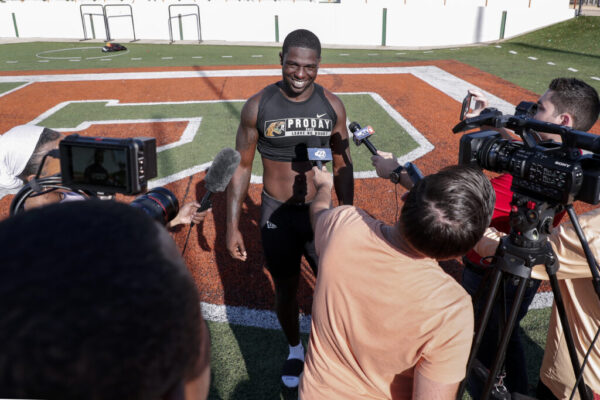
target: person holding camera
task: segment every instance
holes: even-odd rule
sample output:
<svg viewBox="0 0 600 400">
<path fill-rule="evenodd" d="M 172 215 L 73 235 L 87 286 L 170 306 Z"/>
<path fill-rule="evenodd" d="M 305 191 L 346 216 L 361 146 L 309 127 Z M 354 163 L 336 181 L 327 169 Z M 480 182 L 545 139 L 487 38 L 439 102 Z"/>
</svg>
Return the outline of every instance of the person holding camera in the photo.
<svg viewBox="0 0 600 400">
<path fill-rule="evenodd" d="M 550 82 L 548 89 L 537 101 L 537 110 L 532 117 L 540 121 L 556 124 L 583 131 L 589 130 L 597 120 L 600 109 L 600 100 L 595 89 L 583 81 L 573 78 L 556 78 Z M 518 326 L 532 302 L 540 284 L 539 280 L 533 279 L 527 288 L 517 317 L 516 326 L 511 335 L 506 353 L 505 366 L 506 376 L 504 383 L 509 392 L 528 393 L 529 389 L 525 356 Z M 496 195 L 496 201 L 491 226 L 506 234 L 510 232 L 509 218 L 513 193 L 511 189 L 513 175 L 506 173 L 491 179 Z M 477 294 L 489 268 L 476 251 L 470 251 L 464 259 L 465 267 L 463 271 L 462 283 L 465 288 L 474 298 L 474 305 L 476 316 L 483 308 L 486 297 Z M 485 367 L 490 368 L 496 353 L 499 335 L 497 308 L 494 308 L 482 340 L 477 357 Z M 469 118 L 479 115 L 488 105 L 488 99 L 479 91 L 471 90 L 476 102 L 476 108 L 465 116 Z M 470 377 L 468 387 L 474 398 L 478 398 L 483 387 L 482 382 Z M 516 287 L 512 285 L 506 285 L 506 308 L 510 310 Z M 540 140 L 551 140 L 561 143 L 560 135 L 538 132 Z M 564 215 L 564 211 L 556 216 L 554 226 L 558 225 Z M 500 131 L 505 138 L 513 139 L 505 129 Z"/>
<path fill-rule="evenodd" d="M 210 341 L 207 326 L 203 320 L 196 286 L 174 242 L 165 229 L 142 211 L 118 202 L 91 200 L 53 204 L 21 213 L 0 222 L 0 242 L 3 248 L 0 266 L 0 394 L 5 398 L 82 399 L 110 400 L 117 399 L 207 399 L 210 382 Z"/>
<path fill-rule="evenodd" d="M 564 302 L 570 330 L 573 335 L 575 348 L 580 362 L 582 361 L 600 327 L 600 301 L 592 285 L 592 275 L 585 254 L 575 230 L 571 222 L 564 222 L 554 229 L 549 238 L 550 243 L 556 255 L 559 266 L 556 276 L 559 280 L 559 287 Z M 556 305 L 553 305 L 542 365 L 540 369 L 540 383 L 538 387 L 537 398 L 546 400 L 569 399 L 573 388 L 576 384 L 564 334 L 557 310 Z M 596 208 L 579 217 L 581 228 L 588 241 L 593 254 L 597 259 L 600 255 L 600 209 Z M 600 398 L 600 349 L 597 343 L 592 348 L 583 376 L 586 384 L 593 392 L 593 399 Z M 495 254 L 500 238 L 506 234 L 490 227 L 474 249 L 480 256 L 490 256 Z M 532 270 L 532 278 L 546 280 L 548 276 L 544 265 L 537 265 Z M 580 399 L 577 392 L 574 398 Z"/>
<path fill-rule="evenodd" d="M 44 161 L 44 156 L 50 152 L 59 148 L 60 141 L 64 139 L 64 135 L 51 129 L 33 125 L 19 125 L 0 135 L 0 199 L 7 195 L 16 193 L 27 183 L 34 179 L 43 161 L 44 163 L 39 176 L 41 178 L 60 174 L 61 170 L 59 157 L 47 157 Z M 79 192 L 64 190 L 47 190 L 33 196 L 28 196 L 23 205 L 25 210 L 59 202 L 88 199 L 88 197 Z M 168 222 L 167 227 L 172 228 L 181 224 L 199 223 L 204 220 L 207 211 L 199 212 L 195 211 L 201 206 L 198 202 L 193 201 L 183 205 L 173 219 Z"/>
<path fill-rule="evenodd" d="M 464 377 L 473 331 L 473 314 L 469 296 L 459 284 L 442 270 L 437 261 L 462 255 L 478 242 L 490 222 L 494 201 L 494 193 L 489 181 L 479 169 L 466 166 L 452 166 L 424 178 L 416 183 L 407 194 L 398 222 L 391 226 L 372 218 L 366 211 L 350 206 L 331 207 L 332 176 L 313 167 L 316 194 L 310 208 L 311 221 L 315 230 L 315 244 L 320 261 L 313 302 L 311 331 L 305 369 L 299 391 L 300 399 L 454 399 L 459 383 Z M 397 161 L 377 156 L 378 172 L 387 177 L 393 172 L 400 175 L 398 180 L 409 186 L 405 171 L 397 170 Z"/>
<path fill-rule="evenodd" d="M 263 167 L 263 191 L 261 197 L 261 209 L 260 230 L 266 266 L 274 282 L 276 314 L 289 345 L 289 352 L 282 369 L 282 383 L 291 389 L 297 387 L 304 360 L 304 350 L 299 333 L 299 306 L 296 298 L 300 277 L 301 257 L 305 257 L 313 272 L 317 275 L 317 258 L 314 250 L 313 233 L 308 214 L 309 205 L 316 192 L 313 182 L 312 164 L 306 150 L 317 147 L 331 149 L 336 193 L 341 204 L 352 204 L 354 183 L 352 162 L 350 154 L 345 108 L 340 99 L 328 90 L 315 83 L 321 59 L 321 45 L 317 36 L 305 29 L 299 29 L 287 34 L 280 55 L 282 70 L 282 80 L 266 87 L 249 99 L 244 105 L 236 137 L 236 149 L 241 153 L 241 161 L 227 190 L 227 222 L 226 245 L 232 259 L 246 262 L 247 256 L 244 240 L 239 228 L 243 202 L 247 196 L 256 149 L 260 153 Z"/>
</svg>

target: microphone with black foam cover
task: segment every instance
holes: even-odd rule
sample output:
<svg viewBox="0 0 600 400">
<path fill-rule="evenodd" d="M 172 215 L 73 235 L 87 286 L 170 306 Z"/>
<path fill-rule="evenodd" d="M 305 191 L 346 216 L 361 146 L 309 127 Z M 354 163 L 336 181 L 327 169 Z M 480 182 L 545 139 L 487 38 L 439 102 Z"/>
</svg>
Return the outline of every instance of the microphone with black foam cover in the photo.
<svg viewBox="0 0 600 400">
<path fill-rule="evenodd" d="M 206 210 L 212 206 L 212 194 L 225 191 L 231 179 L 241 160 L 241 156 L 239 152 L 230 148 L 224 148 L 216 155 L 214 160 L 206 175 L 204 182 L 207 192 L 203 197 L 200 203 L 199 212 Z"/>
<path fill-rule="evenodd" d="M 377 155 L 377 150 L 374 145 L 370 142 L 369 137 L 375 133 L 374 129 L 370 125 L 363 128 L 356 122 L 351 122 L 349 128 L 353 135 L 353 139 L 356 145 L 358 146 L 364 142 L 368 149 L 373 155 Z"/>
</svg>

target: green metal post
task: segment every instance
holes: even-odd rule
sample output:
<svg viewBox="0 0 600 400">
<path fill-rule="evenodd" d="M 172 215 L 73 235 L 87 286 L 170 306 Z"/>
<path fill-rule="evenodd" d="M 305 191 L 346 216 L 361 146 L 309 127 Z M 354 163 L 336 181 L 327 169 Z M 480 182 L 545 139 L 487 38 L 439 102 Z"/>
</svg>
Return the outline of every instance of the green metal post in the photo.
<svg viewBox="0 0 600 400">
<path fill-rule="evenodd" d="M 91 28 L 93 39 L 96 39 L 96 37 L 94 25 L 93 18 L 92 14 L 88 15 L 90 16 L 90 22 Z"/>
<path fill-rule="evenodd" d="M 179 26 L 180 40 L 183 40 L 183 34 L 182 19 L 182 15 L 180 14 L 178 14 L 178 22 Z"/>
<path fill-rule="evenodd" d="M 387 8 L 383 8 L 382 21 L 382 39 L 381 44 L 382 46 L 386 46 L 386 40 L 387 20 Z"/>
<path fill-rule="evenodd" d="M 19 34 L 16 19 L 15 13 L 12 13 L 12 17 L 14 26 L 15 33 L 17 38 L 19 37 Z"/>
<path fill-rule="evenodd" d="M 500 30 L 500 39 L 504 39 L 505 29 L 506 20 L 507 12 L 505 9 L 502 13 L 501 25 Z"/>
<path fill-rule="evenodd" d="M 278 15 L 275 15 L 275 41 L 278 42 L 279 42 L 279 28 Z"/>
</svg>

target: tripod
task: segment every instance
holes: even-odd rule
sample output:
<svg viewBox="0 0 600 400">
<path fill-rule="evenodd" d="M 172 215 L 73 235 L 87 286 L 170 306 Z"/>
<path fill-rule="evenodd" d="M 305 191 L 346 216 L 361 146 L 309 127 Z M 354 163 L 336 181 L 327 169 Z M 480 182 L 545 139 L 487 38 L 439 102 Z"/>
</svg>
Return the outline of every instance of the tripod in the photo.
<svg viewBox="0 0 600 400">
<path fill-rule="evenodd" d="M 581 370 L 567 318 L 563 301 L 556 276 L 558 265 L 555 254 L 548 240 L 554 217 L 563 206 L 540 201 L 522 194 L 515 193 L 511 202 L 510 224 L 511 228 L 510 234 L 502 238 L 494 256 L 495 260 L 488 297 L 477 324 L 473 344 L 467 365 L 467 378 L 471 371 L 495 302 L 500 289 L 500 304 L 501 308 L 499 326 L 502 333 L 499 342 L 498 348 L 482 393 L 482 399 L 486 400 L 491 396 L 495 399 L 510 399 L 510 394 L 499 385 L 494 385 L 503 366 L 509 339 L 514 328 L 533 266 L 544 263 L 551 285 L 555 302 L 565 336 L 572 367 L 576 377 Z M 503 281 L 507 277 L 514 277 L 517 287 L 511 308 L 507 316 L 503 299 L 505 297 Z M 578 390 L 582 400 L 590 400 L 583 378 L 578 382 Z M 462 399 L 466 384 L 466 379 L 461 383 L 456 399 Z M 570 217 L 575 216 L 570 207 Z"/>
</svg>

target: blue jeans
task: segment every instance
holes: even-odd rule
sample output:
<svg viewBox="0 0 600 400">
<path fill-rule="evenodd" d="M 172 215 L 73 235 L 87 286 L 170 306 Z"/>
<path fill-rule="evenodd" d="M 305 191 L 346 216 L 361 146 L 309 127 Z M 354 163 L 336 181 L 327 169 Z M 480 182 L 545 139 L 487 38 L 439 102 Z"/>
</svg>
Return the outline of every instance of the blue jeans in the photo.
<svg viewBox="0 0 600 400">
<path fill-rule="evenodd" d="M 529 390 L 527 374 L 526 361 L 519 330 L 519 323 L 526 314 L 529 307 L 541 282 L 542 281 L 531 279 L 532 285 L 526 288 L 523 300 L 517 316 L 517 321 L 510 337 L 506 352 L 505 363 L 506 376 L 504 383 L 510 393 L 517 392 L 527 395 Z M 499 332 L 499 317 L 501 310 L 498 300 L 493 308 L 477 354 L 477 359 L 489 369 L 493 363 L 498 347 L 499 340 L 502 332 Z M 484 282 L 483 270 L 479 267 L 474 266 L 470 268 L 466 266 L 463 272 L 462 285 L 472 297 L 476 294 L 482 283 L 486 285 L 480 292 L 479 298 L 473 298 L 473 304 L 476 322 L 480 319 L 487 298 L 484 294 L 489 293 L 490 281 Z M 467 378 L 467 388 L 474 399 L 480 399 L 485 384 L 471 373 Z M 507 314 L 512 306 L 517 286 L 505 281 L 506 310 Z"/>
</svg>

